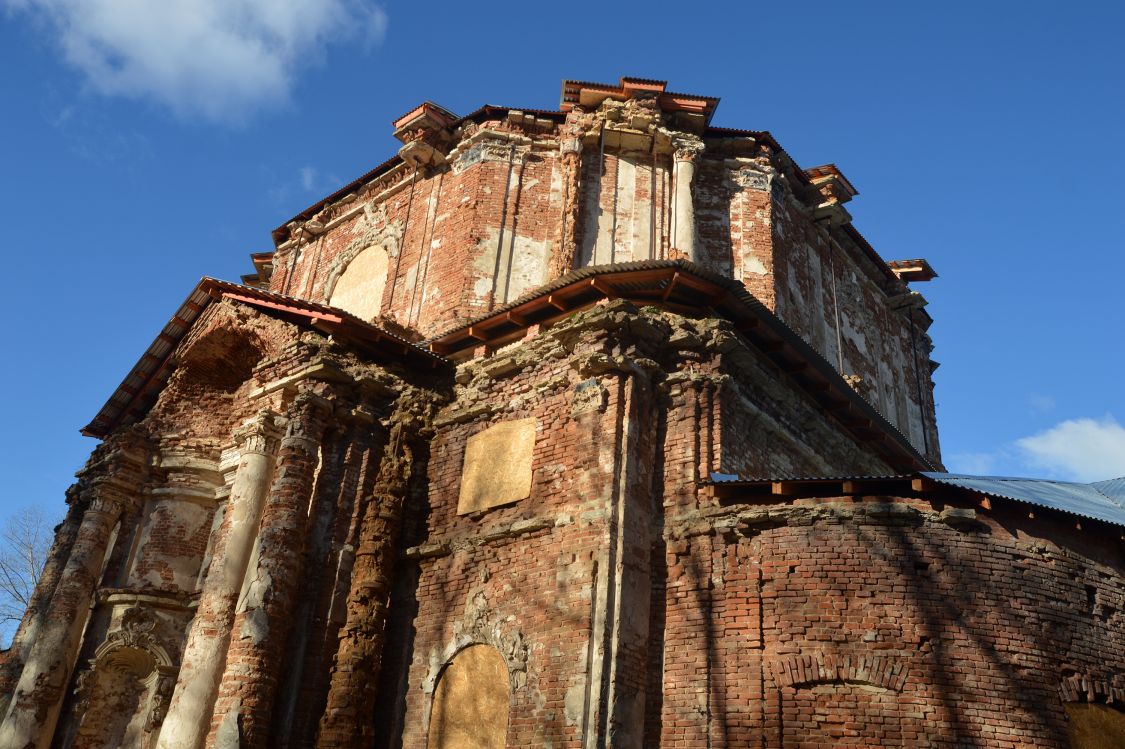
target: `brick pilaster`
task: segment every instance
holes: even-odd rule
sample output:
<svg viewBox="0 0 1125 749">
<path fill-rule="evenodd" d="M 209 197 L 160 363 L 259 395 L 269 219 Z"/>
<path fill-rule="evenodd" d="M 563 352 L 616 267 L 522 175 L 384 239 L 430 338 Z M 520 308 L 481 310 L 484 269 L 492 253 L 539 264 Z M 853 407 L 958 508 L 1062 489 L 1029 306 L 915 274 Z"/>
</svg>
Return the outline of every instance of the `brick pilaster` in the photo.
<svg viewBox="0 0 1125 749">
<path fill-rule="evenodd" d="M 402 521 L 403 506 L 414 466 L 414 451 L 411 438 L 420 425 L 413 420 L 400 418 L 392 427 L 376 484 L 364 512 L 348 598 L 347 619 L 341 631 L 325 710 L 315 744 L 320 749 L 372 745 L 375 729 L 373 720 L 377 681 L 385 638 L 385 629 L 397 540 Z"/>
<path fill-rule="evenodd" d="M 331 415 L 330 402 L 308 391 L 297 396 L 291 408 L 287 432 L 279 446 L 275 476 L 263 509 L 256 547 L 257 560 L 248 569 L 248 581 L 235 620 L 212 722 L 212 732 L 216 733 L 229 712 L 238 711 L 242 747 L 267 747 L 273 707 L 301 574 L 309 506 L 319 463 L 321 446 Z"/>
</svg>

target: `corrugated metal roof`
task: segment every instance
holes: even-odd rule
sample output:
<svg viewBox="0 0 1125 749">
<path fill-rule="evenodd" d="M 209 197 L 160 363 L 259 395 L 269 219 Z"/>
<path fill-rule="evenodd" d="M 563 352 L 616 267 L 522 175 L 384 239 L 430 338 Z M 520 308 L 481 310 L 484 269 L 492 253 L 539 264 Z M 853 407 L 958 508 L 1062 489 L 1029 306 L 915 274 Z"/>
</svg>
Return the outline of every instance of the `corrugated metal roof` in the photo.
<svg viewBox="0 0 1125 749">
<path fill-rule="evenodd" d="M 1125 477 L 1121 477 L 1091 484 L 1091 486 L 1107 496 L 1112 500 L 1125 507 Z"/>
<path fill-rule="evenodd" d="M 1125 477 L 1093 484 L 1011 477 L 976 476 L 923 471 L 922 475 L 935 481 L 997 497 L 1019 501 L 1125 526 Z"/>
<path fill-rule="evenodd" d="M 743 478 L 735 474 L 728 474 L 714 471 L 709 474 L 709 480 L 703 483 L 736 485 L 741 484 L 755 484 L 765 482 L 820 482 L 863 481 L 882 481 L 903 480 L 912 478 L 917 474 L 887 474 L 875 475 L 865 474 L 825 476 L 780 476 L 753 478 Z"/>
<path fill-rule="evenodd" d="M 908 490 L 908 496 L 932 494 L 934 483 L 1000 500 L 1021 502 L 1125 527 L 1125 477 L 1089 484 L 1041 479 L 1011 477 L 977 476 L 936 472 L 885 476 L 871 475 L 866 476 L 800 477 L 789 476 L 747 479 L 731 474 L 711 472 L 709 481 L 702 482 L 735 498 L 742 496 L 738 492 L 749 492 L 752 497 L 755 491 L 770 488 L 771 484 L 803 484 L 796 492 L 772 491 L 780 499 L 785 496 L 826 496 L 816 493 L 817 485 L 854 482 L 862 486 L 852 491 L 870 492 L 875 487 L 882 487 L 888 492 L 903 491 L 894 484 L 914 478 L 913 486 Z M 916 477 L 923 477 L 931 482 L 929 488 L 919 485 Z M 839 486 L 839 492 L 848 492 L 847 486 Z"/>
</svg>

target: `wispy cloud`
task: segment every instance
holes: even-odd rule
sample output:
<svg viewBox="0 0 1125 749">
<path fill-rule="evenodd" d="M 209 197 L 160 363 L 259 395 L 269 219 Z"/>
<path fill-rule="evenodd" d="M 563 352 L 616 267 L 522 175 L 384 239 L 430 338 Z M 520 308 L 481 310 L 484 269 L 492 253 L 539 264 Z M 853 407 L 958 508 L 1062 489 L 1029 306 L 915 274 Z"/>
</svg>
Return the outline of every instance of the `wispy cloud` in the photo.
<svg viewBox="0 0 1125 749">
<path fill-rule="evenodd" d="M 1084 418 L 1063 421 L 1042 432 L 1016 441 L 1016 445 L 1026 463 L 1057 475 L 1079 481 L 1093 481 L 1125 475 L 1125 429 L 1109 414 L 1099 420 Z"/>
<path fill-rule="evenodd" d="M 1028 403 L 1033 413 L 1040 414 L 1046 413 L 1054 409 L 1055 405 L 1055 400 L 1050 396 L 1039 394 L 1032 394 L 1028 399 Z"/>
<path fill-rule="evenodd" d="M 315 189 L 317 173 L 315 168 L 308 166 L 300 168 L 299 172 L 300 180 L 302 188 L 306 191 L 312 191 Z"/>
<path fill-rule="evenodd" d="M 953 453 L 945 457 L 946 466 L 951 472 L 956 473 L 975 475 L 994 475 L 997 471 L 997 466 L 1002 456 L 997 452 L 965 452 L 961 453 Z"/>
<path fill-rule="evenodd" d="M 154 157 L 154 147 L 147 136 L 120 123 L 112 121 L 102 112 L 67 101 L 56 89 L 46 87 L 41 105 L 41 115 L 44 122 L 55 131 L 71 153 L 87 161 L 130 169 Z"/>
<path fill-rule="evenodd" d="M 324 173 L 314 166 L 306 165 L 280 179 L 275 178 L 267 193 L 272 202 L 279 205 L 287 205 L 295 210 L 306 207 L 311 199 L 324 197 L 341 186 L 344 182 L 333 173 Z"/>
<path fill-rule="evenodd" d="M 951 453 L 945 456 L 946 468 L 956 473 L 983 475 L 1011 475 L 1091 482 L 1125 475 L 1125 429 L 1111 414 L 1100 419 L 1084 418 L 1065 420 L 1035 434 L 1022 438 L 991 451 Z"/>
<path fill-rule="evenodd" d="M 389 19 L 381 6 L 365 0 L 101 0 L 0 0 L 7 8 L 24 13 L 56 37 L 65 61 L 83 74 L 90 88 L 101 94 L 154 101 L 182 117 L 228 124 L 242 123 L 258 111 L 286 104 L 300 68 L 320 61 L 329 44 L 352 39 L 369 45 L 381 43 L 386 33 Z"/>
</svg>

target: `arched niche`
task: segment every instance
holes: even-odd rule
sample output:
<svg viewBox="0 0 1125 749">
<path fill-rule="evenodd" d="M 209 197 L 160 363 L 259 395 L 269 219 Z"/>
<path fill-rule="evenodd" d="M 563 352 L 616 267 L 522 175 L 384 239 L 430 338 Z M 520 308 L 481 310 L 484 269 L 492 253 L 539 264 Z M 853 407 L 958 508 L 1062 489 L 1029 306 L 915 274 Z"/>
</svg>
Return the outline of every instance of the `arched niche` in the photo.
<svg viewBox="0 0 1125 749">
<path fill-rule="evenodd" d="M 434 694 L 430 719 L 427 749 L 503 749 L 506 742 L 510 693 L 509 675 L 504 658 L 496 648 L 490 645 L 474 644 L 458 652 L 442 672 Z"/>
<path fill-rule="evenodd" d="M 1118 749 L 1125 746 L 1125 712 L 1116 705 L 1084 702 L 1070 702 L 1065 704 L 1068 721 L 1068 737 L 1071 749 Z"/>
<path fill-rule="evenodd" d="M 134 606 L 124 612 L 120 627 L 108 635 L 89 664 L 76 678 L 73 709 L 77 721 L 70 749 L 117 749 L 121 747 L 142 747 L 151 744 L 163 720 L 175 681 L 176 670 L 168 653 L 157 641 L 153 634 L 157 618 L 149 611 Z"/>
<path fill-rule="evenodd" d="M 387 251 L 381 245 L 373 245 L 363 250 L 350 260 L 333 285 L 329 298 L 329 305 L 346 311 L 366 321 L 371 321 L 381 313 L 383 295 L 388 273 L 389 259 Z"/>
</svg>

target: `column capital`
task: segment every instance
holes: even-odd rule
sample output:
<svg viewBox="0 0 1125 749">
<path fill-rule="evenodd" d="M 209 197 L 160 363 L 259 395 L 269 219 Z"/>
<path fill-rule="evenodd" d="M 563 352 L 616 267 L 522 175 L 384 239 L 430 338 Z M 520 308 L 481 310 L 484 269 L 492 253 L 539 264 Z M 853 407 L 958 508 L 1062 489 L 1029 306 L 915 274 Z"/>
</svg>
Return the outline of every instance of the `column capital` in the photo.
<svg viewBox="0 0 1125 749">
<path fill-rule="evenodd" d="M 115 519 L 123 513 L 124 509 L 124 502 L 118 497 L 109 496 L 99 493 L 91 498 L 86 508 L 86 513 L 102 513 L 110 516 Z"/>
<path fill-rule="evenodd" d="M 299 444 L 306 450 L 314 450 L 320 443 L 334 411 L 334 401 L 309 389 L 302 389 L 291 401 L 287 410 L 287 423 L 284 436 L 281 441 L 282 448 Z"/>
<path fill-rule="evenodd" d="M 672 140 L 674 160 L 678 162 L 694 162 L 699 155 L 702 154 L 705 149 L 702 139 L 696 136 L 688 135 L 680 133 L 673 134 Z"/>
<path fill-rule="evenodd" d="M 276 451 L 277 444 L 284 432 L 285 418 L 279 414 L 268 409 L 264 409 L 235 429 L 233 434 L 234 440 L 240 446 L 242 453 L 254 453 L 269 455 Z"/>
</svg>

